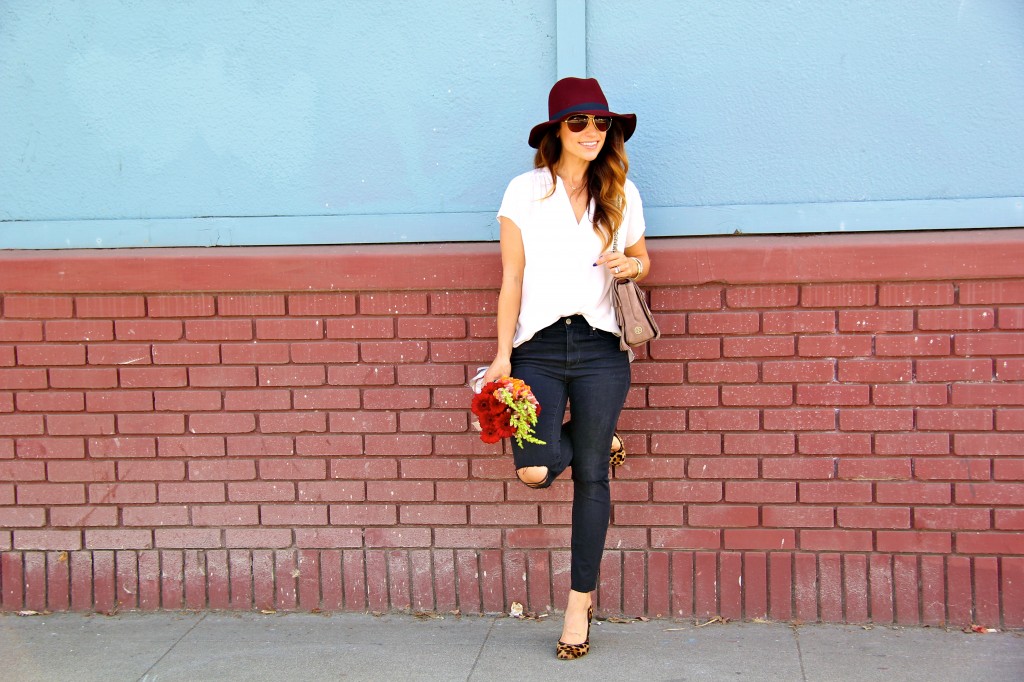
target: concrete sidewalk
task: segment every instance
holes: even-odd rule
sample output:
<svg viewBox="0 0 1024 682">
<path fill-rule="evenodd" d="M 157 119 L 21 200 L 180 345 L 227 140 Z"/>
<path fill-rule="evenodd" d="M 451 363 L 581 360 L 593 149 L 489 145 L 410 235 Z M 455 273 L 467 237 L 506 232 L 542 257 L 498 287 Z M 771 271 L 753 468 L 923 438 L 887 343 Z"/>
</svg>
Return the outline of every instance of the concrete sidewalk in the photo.
<svg viewBox="0 0 1024 682">
<path fill-rule="evenodd" d="M 343 614 L 271 614 L 209 612 L 103 615 L 54 614 L 24 617 L 0 615 L 0 675 L 5 681 L 156 680 L 501 680 L 505 679 L 616 680 L 734 680 L 951 681 L 1015 682 L 1024 679 L 1024 632 L 977 634 L 943 629 L 743 623 L 697 625 L 664 620 L 623 623 L 594 621 L 591 654 L 575 662 L 556 661 L 553 649 L 562 625 L 559 615 L 540 620 L 482 617 Z"/>
</svg>

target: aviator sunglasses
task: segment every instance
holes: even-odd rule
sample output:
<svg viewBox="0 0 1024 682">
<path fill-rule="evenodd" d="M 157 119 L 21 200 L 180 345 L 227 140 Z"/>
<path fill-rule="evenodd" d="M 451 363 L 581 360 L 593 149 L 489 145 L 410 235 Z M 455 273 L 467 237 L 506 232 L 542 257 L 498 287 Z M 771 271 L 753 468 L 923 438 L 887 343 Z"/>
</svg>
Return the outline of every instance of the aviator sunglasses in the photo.
<svg viewBox="0 0 1024 682">
<path fill-rule="evenodd" d="M 584 114 L 574 114 L 565 119 L 566 126 L 571 132 L 576 133 L 581 132 L 587 128 L 591 120 L 593 121 L 596 129 L 600 132 L 606 132 L 611 126 L 613 119 L 607 116 L 596 116 Z"/>
</svg>

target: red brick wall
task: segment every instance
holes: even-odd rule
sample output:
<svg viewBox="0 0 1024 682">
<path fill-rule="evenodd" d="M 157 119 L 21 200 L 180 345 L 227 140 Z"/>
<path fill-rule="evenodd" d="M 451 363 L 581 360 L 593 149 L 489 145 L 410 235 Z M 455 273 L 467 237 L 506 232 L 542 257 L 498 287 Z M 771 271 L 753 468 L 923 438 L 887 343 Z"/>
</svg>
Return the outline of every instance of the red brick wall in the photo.
<svg viewBox="0 0 1024 682">
<path fill-rule="evenodd" d="M 513 482 L 510 460 L 500 446 L 484 446 L 469 428 L 467 376 L 492 357 L 498 265 L 495 245 L 0 253 L 0 602 L 4 610 L 235 609 L 503 611 L 515 599 L 535 611 L 561 607 L 567 592 L 570 483 L 537 492 Z M 665 334 L 634 364 L 634 382 L 621 423 L 631 457 L 612 482 L 613 514 L 598 601 L 606 614 L 826 621 L 1024 626 L 1024 229 L 924 234 L 652 240 L 651 299 Z"/>
</svg>

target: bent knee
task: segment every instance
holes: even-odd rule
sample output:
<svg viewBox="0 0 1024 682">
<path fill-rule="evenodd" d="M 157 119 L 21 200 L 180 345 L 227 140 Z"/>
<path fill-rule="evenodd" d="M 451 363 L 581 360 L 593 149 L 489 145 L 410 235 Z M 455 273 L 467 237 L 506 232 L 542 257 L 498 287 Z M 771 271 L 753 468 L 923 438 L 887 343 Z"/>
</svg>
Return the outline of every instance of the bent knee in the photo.
<svg viewBox="0 0 1024 682">
<path fill-rule="evenodd" d="M 549 470 L 547 466 L 534 466 L 530 467 L 525 467 L 521 468 L 516 471 L 518 477 L 523 483 L 531 487 L 546 487 L 550 484 L 547 479 Z"/>
</svg>

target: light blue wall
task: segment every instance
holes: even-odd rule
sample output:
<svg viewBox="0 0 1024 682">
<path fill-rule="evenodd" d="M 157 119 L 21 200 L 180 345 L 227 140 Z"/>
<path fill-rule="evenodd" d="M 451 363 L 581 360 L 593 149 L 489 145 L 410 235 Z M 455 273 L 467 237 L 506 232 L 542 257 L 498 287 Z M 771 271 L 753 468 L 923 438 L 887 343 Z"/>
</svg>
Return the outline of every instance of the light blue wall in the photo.
<svg viewBox="0 0 1024 682">
<path fill-rule="evenodd" d="M 627 107 L 644 114 L 630 147 L 634 178 L 655 210 L 651 234 L 673 234 L 679 224 L 688 232 L 707 233 L 1024 226 L 1024 3 L 1020 0 L 938 0 L 927 2 L 853 0 L 824 2 L 727 0 L 638 3 L 627 13 L 616 0 L 588 1 L 588 66 Z"/>
<path fill-rule="evenodd" d="M 555 4 L 550 0 L 480 3 L 446 0 L 426 2 L 338 2 L 334 0 L 138 0 L 4 0 L 0 10 L 0 219 L 20 221 L 1 227 L 0 244 L 29 245 L 43 238 L 55 246 L 126 244 L 135 236 L 152 245 L 173 243 L 187 233 L 201 243 L 289 242 L 309 239 L 326 242 L 490 238 L 493 214 L 510 169 L 528 161 L 523 142 L 555 77 Z M 411 214 L 447 215 L 438 221 L 374 217 Z M 483 212 L 468 227 L 462 213 Z M 238 217 L 284 217 L 290 221 Z M 229 219 L 195 221 L 208 216 Z"/>
<path fill-rule="evenodd" d="M 777 2 L 672 0 L 626 3 L 609 0 L 402 1 L 274 0 L 2 0 L 0 15 L 0 248 L 484 240 L 496 238 L 494 215 L 507 179 L 532 163 L 525 139 L 529 127 L 546 117 L 546 91 L 558 75 L 597 75 L 616 109 L 637 112 L 640 126 L 630 144 L 632 175 L 644 194 L 651 234 L 979 227 L 1024 225 L 1024 3 L 1018 0 Z"/>
<path fill-rule="evenodd" d="M 806 204 L 1018 197 L 1024 195 L 1024 6 L 1022 0 L 765 2 L 745 0 L 688 0 L 665 3 L 639 3 L 628 13 L 614 0 L 591 0 L 588 4 L 588 65 L 628 107 L 645 113 L 631 146 L 636 179 L 652 205 L 692 207 L 745 204 Z"/>
</svg>

